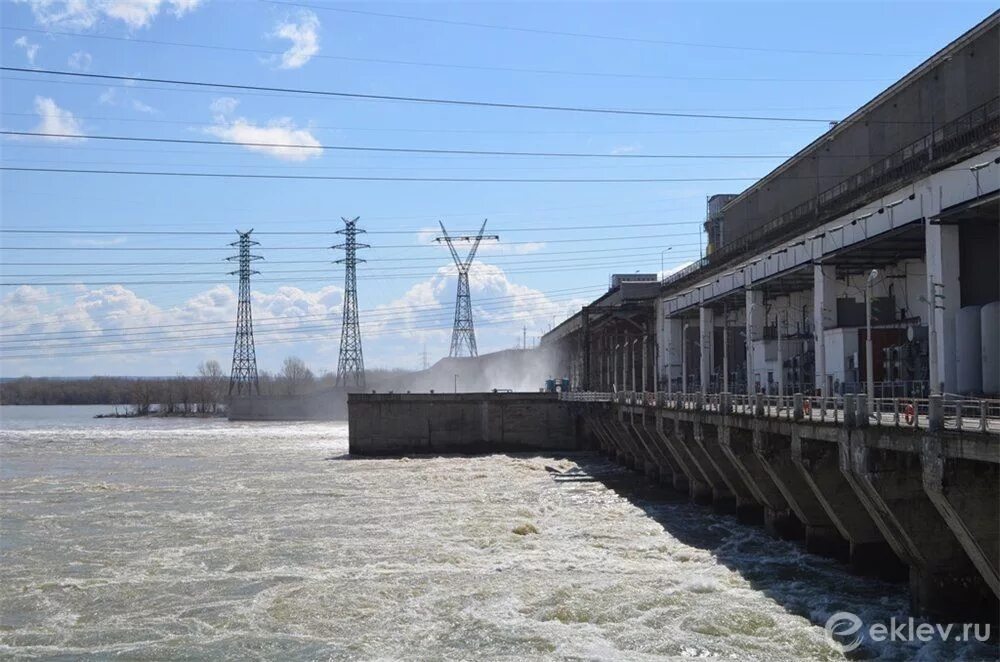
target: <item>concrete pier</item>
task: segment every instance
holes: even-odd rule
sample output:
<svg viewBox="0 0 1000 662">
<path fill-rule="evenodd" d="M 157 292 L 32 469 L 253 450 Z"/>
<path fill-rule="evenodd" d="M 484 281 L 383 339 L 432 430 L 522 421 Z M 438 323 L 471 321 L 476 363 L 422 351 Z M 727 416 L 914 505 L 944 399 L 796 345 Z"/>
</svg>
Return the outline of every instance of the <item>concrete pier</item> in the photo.
<svg viewBox="0 0 1000 662">
<path fill-rule="evenodd" d="M 387 455 L 581 450 L 586 437 L 576 428 L 581 422 L 568 403 L 560 401 L 556 394 L 538 393 L 381 394 L 353 393 L 348 396 L 349 418 L 349 450 L 352 455 Z"/>
<path fill-rule="evenodd" d="M 910 583 L 913 613 L 939 621 L 997 623 L 1000 592 L 1000 437 L 993 433 L 956 428 L 931 430 L 914 427 L 871 427 L 866 417 L 851 417 L 853 423 L 821 421 L 794 415 L 782 416 L 757 407 L 742 407 L 738 412 L 724 406 L 709 409 L 690 399 L 666 398 L 667 394 L 617 395 L 602 403 L 576 403 L 598 430 L 603 423 L 612 431 L 601 443 L 621 449 L 607 454 L 616 459 L 644 456 L 637 464 L 655 462 L 658 472 L 645 472 L 719 512 L 734 512 L 744 522 L 761 522 L 774 537 L 803 540 L 808 551 L 842 560 L 857 573 Z"/>
</svg>

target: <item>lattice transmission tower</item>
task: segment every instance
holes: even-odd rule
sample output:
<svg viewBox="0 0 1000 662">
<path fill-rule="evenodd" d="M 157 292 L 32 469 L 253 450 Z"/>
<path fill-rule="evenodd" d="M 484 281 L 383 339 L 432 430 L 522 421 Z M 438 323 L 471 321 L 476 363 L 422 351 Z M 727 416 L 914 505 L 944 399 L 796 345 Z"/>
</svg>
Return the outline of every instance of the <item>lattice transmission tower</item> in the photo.
<svg viewBox="0 0 1000 662">
<path fill-rule="evenodd" d="M 341 218 L 346 226 L 337 232 L 345 237 L 344 243 L 331 247 L 335 249 L 344 249 L 345 257 L 335 262 L 345 264 L 345 276 L 342 330 L 336 384 L 346 386 L 351 382 L 357 387 L 364 389 L 366 385 L 361 335 L 359 327 L 359 318 L 357 302 L 356 263 L 366 261 L 356 257 L 356 250 L 370 247 L 370 245 L 356 242 L 357 234 L 367 232 L 357 228 L 358 217 L 351 219 Z"/>
<path fill-rule="evenodd" d="M 260 273 L 251 268 L 252 263 L 264 259 L 259 255 L 251 254 L 251 247 L 260 244 L 251 239 L 252 229 L 244 233 L 237 230 L 239 239 L 229 245 L 238 248 L 238 255 L 227 257 L 228 261 L 238 261 L 239 268 L 229 275 L 239 275 L 239 290 L 235 337 L 229 387 L 229 395 L 252 395 L 254 391 L 260 395 L 253 334 L 253 326 L 251 304 L 250 275 Z"/>
<path fill-rule="evenodd" d="M 499 235 L 483 235 L 487 220 L 485 220 L 476 236 L 450 236 L 442 222 L 439 221 L 443 235 L 434 241 L 447 243 L 458 271 L 457 297 L 449 357 L 459 357 L 463 356 L 476 357 L 478 353 L 474 327 L 469 280 L 469 271 L 480 243 L 483 239 L 492 240 L 499 240 Z M 454 245 L 455 241 L 470 242 L 471 247 L 466 257 L 461 259 Z"/>
</svg>

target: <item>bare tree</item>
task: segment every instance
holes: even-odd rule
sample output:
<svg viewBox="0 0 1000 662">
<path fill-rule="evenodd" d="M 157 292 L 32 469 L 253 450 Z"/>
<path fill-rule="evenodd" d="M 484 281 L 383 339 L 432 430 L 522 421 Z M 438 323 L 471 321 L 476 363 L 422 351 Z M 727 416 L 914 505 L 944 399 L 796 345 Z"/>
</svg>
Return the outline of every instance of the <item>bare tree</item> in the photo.
<svg viewBox="0 0 1000 662">
<path fill-rule="evenodd" d="M 198 367 L 199 381 L 199 410 L 203 413 L 215 413 L 224 396 L 223 388 L 225 381 L 225 376 L 218 361 L 210 360 L 201 363 Z"/>
<path fill-rule="evenodd" d="M 296 395 L 302 393 L 306 387 L 312 384 L 315 378 L 312 372 L 300 358 L 292 356 L 285 359 L 282 367 L 281 377 L 284 382 L 284 390 L 286 395 Z"/>
</svg>

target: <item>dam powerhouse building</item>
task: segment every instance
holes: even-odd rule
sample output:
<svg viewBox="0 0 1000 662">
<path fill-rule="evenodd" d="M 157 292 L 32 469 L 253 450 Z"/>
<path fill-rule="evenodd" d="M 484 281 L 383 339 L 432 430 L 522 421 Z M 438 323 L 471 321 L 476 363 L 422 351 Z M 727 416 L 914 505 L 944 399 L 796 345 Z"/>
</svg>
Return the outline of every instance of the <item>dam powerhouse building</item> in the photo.
<svg viewBox="0 0 1000 662">
<path fill-rule="evenodd" d="M 1000 184 L 999 14 L 995 12 L 740 194 L 710 196 L 705 225 L 709 246 L 703 259 L 663 279 L 613 280 L 613 288 L 542 337 L 542 345 L 558 354 L 560 368 L 576 391 L 630 390 L 831 395 L 863 392 L 872 380 L 876 397 L 926 396 L 930 394 L 1000 395 Z"/>
</svg>

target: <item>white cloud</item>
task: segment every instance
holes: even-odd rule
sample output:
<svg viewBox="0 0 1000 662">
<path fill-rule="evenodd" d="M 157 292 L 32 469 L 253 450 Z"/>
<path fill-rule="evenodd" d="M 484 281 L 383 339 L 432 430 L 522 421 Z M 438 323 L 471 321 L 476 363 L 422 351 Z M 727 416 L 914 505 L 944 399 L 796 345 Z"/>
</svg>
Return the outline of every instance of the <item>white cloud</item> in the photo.
<svg viewBox="0 0 1000 662">
<path fill-rule="evenodd" d="M 35 109 L 40 118 L 38 125 L 34 129 L 35 133 L 50 134 L 44 140 L 63 141 L 81 140 L 78 138 L 70 138 L 53 134 L 75 134 L 80 135 L 84 133 L 82 126 L 70 111 L 59 107 L 50 97 L 35 96 Z"/>
<path fill-rule="evenodd" d="M 242 117 L 231 117 L 238 104 L 237 100 L 227 97 L 221 97 L 213 101 L 210 105 L 216 125 L 203 130 L 221 139 L 238 143 L 262 143 L 268 145 L 244 145 L 245 149 L 266 154 L 283 160 L 294 161 L 302 161 L 321 156 L 322 149 L 306 149 L 309 147 L 318 148 L 322 145 L 307 128 L 297 128 L 291 118 L 277 118 L 272 120 L 265 126 L 260 126 Z"/>
<path fill-rule="evenodd" d="M 131 29 L 146 28 L 164 9 L 178 18 L 193 10 L 200 4 L 201 0 L 17 0 L 30 6 L 36 22 L 46 27 L 85 29 L 91 28 L 100 21 L 108 19 L 124 22 Z"/>
<path fill-rule="evenodd" d="M 88 71 L 92 63 L 92 55 L 85 51 L 75 51 L 68 59 L 67 63 L 70 68 L 80 71 Z"/>
<path fill-rule="evenodd" d="M 134 109 L 140 112 L 149 114 L 153 114 L 157 113 L 157 110 L 141 101 L 135 98 L 131 99 L 131 104 Z"/>
<path fill-rule="evenodd" d="M 636 144 L 629 144 L 627 145 L 621 145 L 614 147 L 611 151 L 611 155 L 620 155 L 631 154 L 636 153 L 640 151 L 640 146 Z"/>
<path fill-rule="evenodd" d="M 292 44 L 281 56 L 280 69 L 294 69 L 302 67 L 315 55 L 319 52 L 319 45 L 318 30 L 320 26 L 319 20 L 315 13 L 304 10 L 298 13 L 297 20 L 290 19 L 276 26 L 270 36 L 290 40 Z"/>
<path fill-rule="evenodd" d="M 26 57 L 30 65 L 35 65 L 35 59 L 39 49 L 39 44 L 35 43 L 29 41 L 26 36 L 22 36 L 13 41 L 14 45 L 24 49 Z"/>
<path fill-rule="evenodd" d="M 235 110 L 240 101 L 231 97 L 219 97 L 212 101 L 209 107 L 212 112 L 215 116 L 217 122 L 224 122 Z"/>
</svg>

